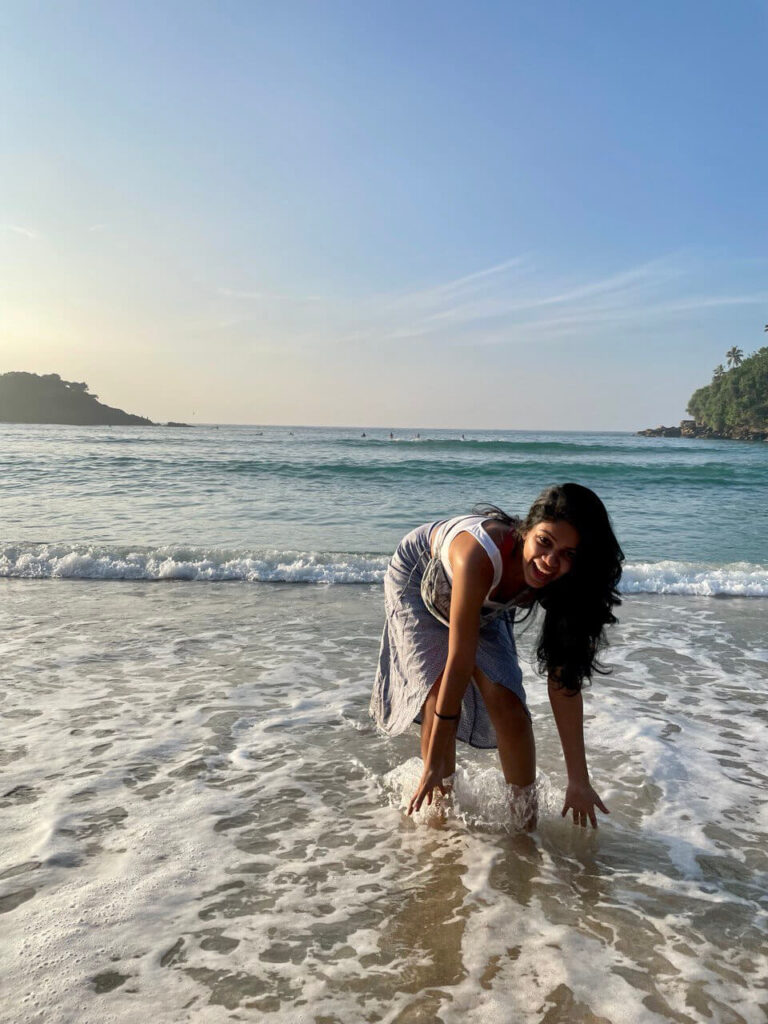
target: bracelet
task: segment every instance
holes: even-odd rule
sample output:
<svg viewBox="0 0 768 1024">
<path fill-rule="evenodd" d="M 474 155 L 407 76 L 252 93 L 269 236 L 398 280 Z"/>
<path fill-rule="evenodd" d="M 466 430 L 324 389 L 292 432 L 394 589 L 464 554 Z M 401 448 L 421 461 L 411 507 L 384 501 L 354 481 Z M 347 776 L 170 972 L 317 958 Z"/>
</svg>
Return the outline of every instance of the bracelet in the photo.
<svg viewBox="0 0 768 1024">
<path fill-rule="evenodd" d="M 438 719 L 446 721 L 455 721 L 459 720 L 460 716 L 460 712 L 454 715 L 447 715 L 439 713 L 435 709 L 434 714 Z"/>
</svg>

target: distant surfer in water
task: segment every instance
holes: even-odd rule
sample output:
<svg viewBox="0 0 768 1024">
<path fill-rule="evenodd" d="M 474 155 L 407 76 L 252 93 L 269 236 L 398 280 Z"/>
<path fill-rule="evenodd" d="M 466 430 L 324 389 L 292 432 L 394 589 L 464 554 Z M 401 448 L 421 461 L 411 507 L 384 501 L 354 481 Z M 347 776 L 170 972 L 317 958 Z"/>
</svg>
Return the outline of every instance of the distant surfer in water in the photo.
<svg viewBox="0 0 768 1024">
<path fill-rule="evenodd" d="M 415 721 L 421 724 L 422 776 L 408 806 L 409 814 L 432 802 L 434 792 L 447 793 L 455 767 L 455 739 L 483 748 L 497 747 L 505 780 L 525 807 L 524 824 L 535 826 L 535 744 L 512 628 L 516 610 L 541 606 L 543 618 L 536 651 L 539 672 L 548 676 L 548 692 L 563 750 L 568 777 L 563 816 L 570 810 L 575 824 L 597 826 L 596 809 L 609 813 L 589 778 L 583 734 L 582 683 L 604 670 L 597 659 L 606 642 L 605 627 L 617 621 L 612 609 L 620 603 L 617 589 L 624 557 L 603 504 L 593 491 L 572 482 L 543 490 L 522 522 L 493 506 L 478 506 L 472 514 L 424 525 L 406 535 L 392 557 L 384 579 L 386 619 L 370 710 L 380 729 L 391 735 L 402 733 Z"/>
</svg>

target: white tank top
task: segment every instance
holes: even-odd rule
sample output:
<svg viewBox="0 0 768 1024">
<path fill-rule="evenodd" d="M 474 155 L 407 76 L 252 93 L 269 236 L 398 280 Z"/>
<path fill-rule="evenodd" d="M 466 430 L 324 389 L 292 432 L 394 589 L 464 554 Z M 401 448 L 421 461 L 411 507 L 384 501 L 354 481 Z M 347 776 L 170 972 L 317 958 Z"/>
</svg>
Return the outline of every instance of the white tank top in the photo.
<svg viewBox="0 0 768 1024">
<path fill-rule="evenodd" d="M 493 568 L 493 579 L 484 602 L 486 606 L 494 606 L 498 603 L 490 600 L 489 595 L 496 589 L 501 579 L 503 568 L 501 554 L 498 546 L 484 528 L 483 524 L 488 517 L 473 515 L 463 515 L 436 524 L 430 539 L 434 537 L 433 552 L 439 557 L 449 581 L 452 583 L 452 568 L 450 564 L 449 550 L 452 542 L 460 533 L 467 532 L 479 542 L 490 558 Z"/>
</svg>

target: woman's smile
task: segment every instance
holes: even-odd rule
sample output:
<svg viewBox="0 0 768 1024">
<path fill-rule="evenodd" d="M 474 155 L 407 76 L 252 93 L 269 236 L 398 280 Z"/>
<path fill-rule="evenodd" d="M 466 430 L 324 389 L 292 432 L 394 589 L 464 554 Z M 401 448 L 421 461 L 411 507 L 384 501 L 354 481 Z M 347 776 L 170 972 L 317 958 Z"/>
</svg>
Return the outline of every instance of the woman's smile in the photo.
<svg viewBox="0 0 768 1024">
<path fill-rule="evenodd" d="M 542 582 L 547 583 L 556 575 L 552 570 L 548 570 L 534 561 L 531 564 L 533 572 Z"/>
<path fill-rule="evenodd" d="M 580 540 L 578 532 L 570 523 L 561 520 L 554 522 L 546 521 L 536 524 L 525 536 L 523 548 L 523 573 L 528 586 L 540 588 L 553 582 L 569 571 L 572 566 Z"/>
</svg>

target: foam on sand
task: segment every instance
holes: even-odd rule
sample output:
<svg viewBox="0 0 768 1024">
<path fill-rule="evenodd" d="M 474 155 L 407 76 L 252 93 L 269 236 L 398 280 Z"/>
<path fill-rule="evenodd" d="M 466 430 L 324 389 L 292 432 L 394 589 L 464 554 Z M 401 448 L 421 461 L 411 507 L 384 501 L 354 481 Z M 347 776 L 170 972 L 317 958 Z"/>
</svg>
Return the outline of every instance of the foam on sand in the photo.
<svg viewBox="0 0 768 1024">
<path fill-rule="evenodd" d="M 523 663 L 537 738 L 540 812 L 535 833 L 510 828 L 508 797 L 495 752 L 460 749 L 451 813 L 434 820 L 409 819 L 401 809 L 420 775 L 417 731 L 387 739 L 374 731 L 366 713 L 382 608 L 377 588 L 148 586 L 138 581 L 85 586 L 64 580 L 32 585 L 4 582 L 4 606 L 15 625 L 0 636 L 4 676 L 1 804 L 6 825 L 0 867 L 4 952 L 3 1011 L 14 1024 L 124 1024 L 137 1020 L 223 1024 L 234 1016 L 276 1022 L 322 1019 L 540 1024 L 544 1016 L 579 1024 L 598 1019 L 634 1024 L 705 1019 L 764 1024 L 768 916 L 763 723 L 766 665 L 739 633 L 760 637 L 761 602 L 651 597 L 628 601 L 611 659 L 617 670 L 586 693 L 587 738 L 593 782 L 612 813 L 595 832 L 561 818 L 563 762 L 543 683 Z"/>
</svg>

